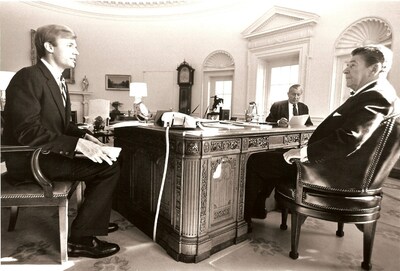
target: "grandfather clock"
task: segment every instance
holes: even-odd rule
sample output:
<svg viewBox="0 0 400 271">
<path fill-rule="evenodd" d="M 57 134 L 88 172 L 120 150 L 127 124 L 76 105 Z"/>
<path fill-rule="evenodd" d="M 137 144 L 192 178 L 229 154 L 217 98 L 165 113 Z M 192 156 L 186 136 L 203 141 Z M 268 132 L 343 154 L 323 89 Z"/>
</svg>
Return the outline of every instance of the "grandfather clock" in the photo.
<svg viewBox="0 0 400 271">
<path fill-rule="evenodd" d="M 177 74 L 177 82 L 179 86 L 179 112 L 184 113 L 190 115 L 191 113 L 191 91 L 193 83 L 194 76 L 194 72 L 195 70 L 185 61 L 179 65 L 177 69 L 178 73 Z"/>
</svg>

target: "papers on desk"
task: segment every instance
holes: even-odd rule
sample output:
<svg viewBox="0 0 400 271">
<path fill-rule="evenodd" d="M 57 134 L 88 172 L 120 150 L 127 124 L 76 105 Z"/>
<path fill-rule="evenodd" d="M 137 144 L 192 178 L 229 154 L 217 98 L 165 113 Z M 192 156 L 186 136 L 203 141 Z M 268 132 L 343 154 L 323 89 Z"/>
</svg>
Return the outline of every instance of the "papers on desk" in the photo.
<svg viewBox="0 0 400 271">
<path fill-rule="evenodd" d="M 208 128 L 213 129 L 214 128 L 221 129 L 241 129 L 245 127 L 239 127 L 229 123 L 223 123 L 216 121 L 212 121 L 214 122 L 198 122 L 198 126 L 202 129 L 205 130 Z"/>
<path fill-rule="evenodd" d="M 127 127 L 143 125 L 144 124 L 136 120 L 134 121 L 125 121 L 114 123 L 116 124 L 109 125 L 110 128 L 112 128 Z"/>
<path fill-rule="evenodd" d="M 236 122 L 232 122 L 232 124 L 237 126 L 253 128 L 268 129 L 272 129 L 272 125 L 262 124 L 255 122 L 240 122 L 234 121 Z"/>
<path fill-rule="evenodd" d="M 307 114 L 305 115 L 300 115 L 294 116 L 290 119 L 289 124 L 291 126 L 304 126 L 306 122 L 309 117 L 309 115 Z"/>
<path fill-rule="evenodd" d="M 268 129 L 272 129 L 272 125 L 261 124 L 257 123 L 246 122 L 232 121 L 215 121 L 211 122 L 199 122 L 199 127 L 203 129 L 203 130 L 208 128 L 229 129 L 238 129 L 251 128 Z"/>
</svg>

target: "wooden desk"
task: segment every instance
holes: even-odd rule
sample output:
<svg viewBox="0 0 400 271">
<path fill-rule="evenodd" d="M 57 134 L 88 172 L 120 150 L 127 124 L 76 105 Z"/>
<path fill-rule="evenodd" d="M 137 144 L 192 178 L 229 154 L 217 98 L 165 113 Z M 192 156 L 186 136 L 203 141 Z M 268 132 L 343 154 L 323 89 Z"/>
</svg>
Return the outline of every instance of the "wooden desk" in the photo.
<svg viewBox="0 0 400 271">
<path fill-rule="evenodd" d="M 227 247 L 247 239 L 247 223 L 243 220 L 246 167 L 247 160 L 252 153 L 281 148 L 295 148 L 306 144 L 314 129 L 305 127 L 300 129 L 277 128 L 269 129 L 249 128 L 237 130 L 204 131 L 198 130 L 170 130 L 170 151 L 168 169 L 160 211 L 157 232 L 157 241 L 176 261 L 191 262 L 198 262 Z M 149 236 L 153 236 L 153 225 L 163 172 L 165 155 L 165 128 L 149 126 L 147 127 L 124 127 L 115 129 L 115 145 L 122 148 L 121 157 L 122 171 L 115 198 L 114 208 Z"/>
</svg>

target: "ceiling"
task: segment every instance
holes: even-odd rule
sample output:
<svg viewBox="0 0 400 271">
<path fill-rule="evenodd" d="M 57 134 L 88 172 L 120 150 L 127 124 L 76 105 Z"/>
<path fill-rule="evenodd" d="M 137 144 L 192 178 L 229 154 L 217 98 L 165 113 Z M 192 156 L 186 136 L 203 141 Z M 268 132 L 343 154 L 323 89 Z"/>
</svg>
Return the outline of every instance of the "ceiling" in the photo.
<svg viewBox="0 0 400 271">
<path fill-rule="evenodd" d="M 201 12 L 221 7 L 227 7 L 239 2 L 243 2 L 243 0 L 124 0 L 104 0 L 82 1 L 59 1 L 45 0 L 43 1 L 24 1 L 28 4 L 47 9 L 60 11 L 64 13 L 70 13 L 91 16 L 98 16 L 104 18 L 108 17 L 120 19 L 148 16 L 165 16 L 177 14 L 188 14 L 196 12 Z"/>
</svg>

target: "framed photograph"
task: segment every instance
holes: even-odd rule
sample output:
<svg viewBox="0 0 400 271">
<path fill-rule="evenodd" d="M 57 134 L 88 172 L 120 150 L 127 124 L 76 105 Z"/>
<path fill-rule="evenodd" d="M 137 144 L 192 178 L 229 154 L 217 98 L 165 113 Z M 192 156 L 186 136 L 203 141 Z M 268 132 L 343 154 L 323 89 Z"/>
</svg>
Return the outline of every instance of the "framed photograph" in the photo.
<svg viewBox="0 0 400 271">
<path fill-rule="evenodd" d="M 35 41 L 35 38 L 36 30 L 31 29 L 31 33 L 30 31 L 31 37 L 31 59 L 32 65 L 35 65 L 37 62 L 37 54 L 34 39 Z M 73 84 L 75 83 L 74 68 L 68 68 L 70 69 L 65 69 L 63 73 L 63 77 L 64 77 L 67 84 Z"/>
<path fill-rule="evenodd" d="M 131 76 L 129 75 L 113 75 L 107 74 L 109 75 L 105 75 L 105 82 L 106 90 L 116 90 L 129 91 L 129 85 L 131 81 Z"/>
<path fill-rule="evenodd" d="M 63 73 L 62 73 L 64 78 L 65 78 L 66 83 L 70 84 L 74 84 L 75 83 L 74 72 L 74 68 L 68 68 L 70 69 L 65 69 Z"/>
</svg>

